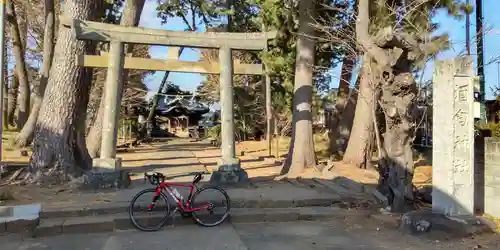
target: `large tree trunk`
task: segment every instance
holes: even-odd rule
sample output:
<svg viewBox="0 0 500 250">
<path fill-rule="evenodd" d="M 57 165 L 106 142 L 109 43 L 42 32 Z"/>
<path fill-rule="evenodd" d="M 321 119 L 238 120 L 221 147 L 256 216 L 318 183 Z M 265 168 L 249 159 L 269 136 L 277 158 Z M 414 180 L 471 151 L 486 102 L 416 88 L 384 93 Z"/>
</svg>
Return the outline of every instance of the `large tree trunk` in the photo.
<svg viewBox="0 0 500 250">
<path fill-rule="evenodd" d="M 16 114 L 16 109 L 18 104 L 19 86 L 20 84 L 18 72 L 18 62 L 24 59 L 24 51 L 26 47 L 27 33 L 27 28 L 25 16 L 24 17 L 19 5 L 14 5 L 10 0 L 9 3 L 6 7 L 8 22 L 9 29 L 11 34 L 11 40 L 14 51 L 16 47 L 22 51 L 22 55 L 21 58 L 17 58 L 15 54 L 14 55 L 16 63 L 14 69 L 12 80 L 8 93 L 7 110 L 8 121 L 11 126 L 16 126 L 16 122 L 15 118 Z M 20 14 L 17 13 L 19 10 Z M 15 51 L 12 52 L 16 53 Z"/>
<path fill-rule="evenodd" d="M 409 68 L 407 72 L 402 72 L 396 75 L 392 84 L 383 85 L 381 103 L 384 110 L 386 125 L 386 130 L 384 134 L 383 146 L 387 155 L 383 160 L 381 166 L 387 180 L 381 188 L 386 190 L 389 189 L 392 197 L 392 211 L 405 211 L 405 199 L 413 199 L 413 156 L 412 145 L 415 125 L 414 118 L 415 105 L 414 100 L 418 91 L 412 74 Z"/>
<path fill-rule="evenodd" d="M 2 71 L 4 79 L 4 86 L 0 86 L 2 87 L 3 95 L 4 100 L 3 101 L 2 113 L 3 119 L 3 128 L 4 130 L 8 129 L 9 124 L 8 107 L 8 89 L 9 91 L 8 84 L 8 63 L 4 63 Z M 4 52 L 4 62 L 8 62 L 8 54 Z M 7 52 L 7 42 L 5 42 L 3 46 L 4 51 Z M 6 30 L 4 36 L 7 37 Z"/>
<path fill-rule="evenodd" d="M 16 140 L 17 145 L 23 147 L 29 145 L 32 141 L 35 128 L 42 102 L 43 97 L 49 76 L 49 74 L 53 57 L 54 43 L 55 32 L 54 27 L 55 21 L 54 0 L 45 0 L 45 23 L 43 55 L 43 63 L 41 73 L 41 77 L 39 85 L 34 87 L 33 105 L 27 121 L 23 127 Z"/>
<path fill-rule="evenodd" d="M 101 98 L 98 111 L 93 123 L 87 135 L 87 147 L 89 154 L 92 158 L 98 157 L 101 143 L 102 133 L 103 117 L 104 113 L 105 103 L 102 97 Z M 126 26 L 137 26 L 140 20 L 141 15 L 145 0 L 127 0 L 124 7 L 123 14 L 121 20 L 121 25 Z M 128 45 L 126 49 L 126 53 L 132 53 L 133 49 L 133 45 Z M 127 82 L 128 72 L 126 69 L 123 76 L 123 83 Z M 102 96 L 104 96 L 104 89 L 102 92 Z M 125 88 L 122 88 L 122 94 Z"/>
<path fill-rule="evenodd" d="M 412 199 L 413 160 L 411 147 L 415 125 L 414 121 L 415 99 L 417 92 L 416 85 L 412 73 L 412 61 L 421 57 L 424 52 L 420 50 L 425 46 L 402 30 L 395 30 L 390 27 L 381 30 L 382 34 L 375 36 L 369 34 L 370 17 L 369 12 L 370 0 L 359 0 L 358 5 L 359 14 L 357 21 L 357 40 L 365 52 L 374 62 L 373 69 L 374 75 L 373 79 L 376 86 L 382 89 L 381 105 L 385 116 L 385 128 L 382 157 L 379 162 L 380 179 L 379 188 L 389 199 L 392 211 L 401 212 L 405 210 L 405 198 Z"/>
<path fill-rule="evenodd" d="M 348 143 L 353 122 L 356 104 L 358 96 L 356 90 L 352 90 L 350 87 L 350 83 L 357 60 L 359 57 L 355 40 L 351 38 L 355 35 L 356 22 L 352 19 L 344 31 L 347 39 L 344 45 L 344 56 L 342 64 L 339 86 L 339 93 L 338 93 L 335 106 L 336 112 L 333 116 L 330 122 L 329 135 L 329 152 L 338 157 L 343 157 Z M 355 8 L 354 16 L 357 16 L 357 4 L 355 0 L 354 4 Z"/>
<path fill-rule="evenodd" d="M 10 88 L 9 88 L 7 93 L 8 97 L 7 104 L 7 116 L 8 122 L 10 126 L 16 126 L 16 121 L 15 116 L 17 104 L 17 100 L 19 88 L 19 82 L 18 77 L 15 71 L 14 72 L 11 81 Z"/>
<path fill-rule="evenodd" d="M 15 66 L 17 78 L 19 82 L 18 109 L 19 111 L 17 119 L 17 126 L 20 130 L 25 123 L 28 116 L 30 107 L 30 88 L 26 64 L 25 62 L 26 36 L 27 31 L 25 18 L 22 17 L 18 18 L 16 14 L 16 9 L 20 9 L 15 7 L 11 0 L 7 0 L 6 8 L 9 15 L 9 27 L 11 32 L 13 47 L 13 52 L 16 62 L 16 66 Z"/>
<path fill-rule="evenodd" d="M 103 88 L 102 95 L 100 101 L 98 110 L 94 118 L 93 124 L 88 132 L 87 137 L 86 145 L 90 156 L 91 158 L 95 158 L 99 157 L 99 153 L 101 144 L 102 134 L 102 127 L 104 111 L 105 104 L 105 100 L 106 99 L 102 98 L 104 95 L 104 90 Z"/>
<path fill-rule="evenodd" d="M 313 71 L 315 51 L 315 42 L 312 38 L 314 35 L 314 29 L 312 23 L 315 6 L 314 1 L 306 0 L 301 0 L 299 4 L 299 36 L 297 42 L 297 49 L 296 64 L 294 86 L 293 109 L 293 118 L 292 139 L 287 157 L 280 174 L 286 174 L 290 177 L 301 173 L 306 168 L 312 167 L 316 165 L 314 146 L 312 126 L 312 104 L 313 82 Z"/>
<path fill-rule="evenodd" d="M 353 121 L 357 95 L 352 92 L 350 88 L 350 82 L 356 62 L 356 58 L 347 54 L 343 61 L 339 86 L 339 91 L 336 100 L 335 106 L 336 112 L 329 123 L 329 133 L 330 147 L 329 151 L 333 154 L 339 156 L 343 156 L 345 151 L 350 134 Z"/>
<path fill-rule="evenodd" d="M 84 144 L 85 122 L 85 111 L 89 97 L 90 83 L 92 76 L 92 69 L 78 67 L 74 56 L 69 55 L 93 54 L 96 46 L 92 43 L 75 40 L 71 29 L 65 28 L 60 28 L 54 52 L 54 59 L 36 127 L 33 145 L 33 154 L 30 159 L 31 172 L 39 176 L 45 168 L 54 168 L 72 176 L 79 176 L 85 171 L 91 169 L 91 160 Z M 85 20 L 95 20 L 102 12 L 102 2 L 95 0 L 69 0 L 64 3 L 64 15 L 70 18 Z"/>
<path fill-rule="evenodd" d="M 373 76 L 372 69 L 373 64 L 366 55 L 363 59 L 363 65 L 361 78 L 359 88 L 358 98 L 356 106 L 354 119 L 349 140 L 348 145 L 343 158 L 344 162 L 361 167 L 365 162 L 365 156 L 366 158 L 369 143 L 372 137 L 373 129 L 373 119 L 372 110 L 374 106 L 374 97 L 375 92 L 372 83 Z"/>
</svg>

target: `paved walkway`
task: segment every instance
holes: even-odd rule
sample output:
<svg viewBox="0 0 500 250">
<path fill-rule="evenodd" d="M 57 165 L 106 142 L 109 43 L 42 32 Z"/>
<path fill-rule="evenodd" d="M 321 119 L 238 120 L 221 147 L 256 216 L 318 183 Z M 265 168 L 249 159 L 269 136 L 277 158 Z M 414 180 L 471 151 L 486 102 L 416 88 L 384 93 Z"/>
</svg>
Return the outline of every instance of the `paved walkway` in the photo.
<svg viewBox="0 0 500 250">
<path fill-rule="evenodd" d="M 205 171 L 212 172 L 217 169 L 217 161 L 220 157 L 220 148 L 214 147 L 207 141 L 193 141 L 189 139 L 168 139 L 168 143 L 164 140 L 140 146 L 139 148 L 131 149 L 127 152 L 120 153 L 118 156 L 122 158 L 123 162 L 123 167 L 137 173 L 153 170 L 169 175 L 180 175 L 191 172 L 200 172 Z M 240 159 L 242 168 L 248 172 L 250 178 L 266 176 L 274 176 L 279 173 L 281 166 L 281 162 L 274 159 L 263 157 L 263 153 L 261 150 L 251 151 L 245 151 L 242 156 L 241 150 L 237 150 L 238 159 Z M 182 180 L 188 180 L 184 177 Z"/>
<path fill-rule="evenodd" d="M 297 186 L 286 182 L 269 182 L 267 183 L 259 183 L 257 187 L 249 188 L 227 189 L 226 190 L 231 199 L 233 206 L 240 203 L 239 207 L 265 206 L 266 207 L 284 207 L 291 206 L 297 202 L 310 202 L 316 205 L 326 205 L 342 201 L 341 197 L 334 192 L 324 192 L 314 188 Z M 137 186 L 139 187 L 106 193 L 92 193 L 74 194 L 71 198 L 71 194 L 64 194 L 69 197 L 54 196 L 51 200 L 41 201 L 43 212 L 49 212 L 57 213 L 67 211 L 99 209 L 121 208 L 122 212 L 126 212 L 132 198 L 141 190 L 147 186 Z M 189 190 L 183 189 L 178 191 L 186 198 Z M 146 187 L 154 187 L 150 185 Z"/>
<path fill-rule="evenodd" d="M 153 170 L 161 172 L 168 176 L 183 176 L 171 181 L 178 182 L 191 182 L 193 177 L 190 173 L 208 170 L 207 163 L 201 164 L 199 159 L 210 159 L 214 156 L 202 155 L 194 156 L 196 152 L 215 153 L 219 149 L 205 150 L 205 143 L 193 143 L 181 140 L 175 140 L 163 145 L 156 145 L 152 148 L 144 147 L 137 150 L 147 150 L 139 155 L 146 155 L 147 159 L 139 160 L 136 153 L 123 154 L 124 166 L 138 174 L 133 182 L 131 188 L 97 193 L 93 192 L 72 192 L 68 190 L 58 191 L 54 190 L 34 189 L 39 192 L 48 192 L 41 195 L 35 195 L 34 199 L 23 199 L 24 203 L 40 203 L 42 208 L 40 232 L 52 231 L 42 235 L 53 235 L 72 230 L 79 233 L 86 232 L 91 225 L 91 232 L 97 232 L 94 223 L 104 228 L 101 232 L 111 232 L 116 229 L 126 229 L 116 226 L 117 219 L 128 218 L 127 212 L 131 201 L 136 194 L 146 188 L 153 188 L 151 184 L 142 182 L 142 173 Z M 334 204 L 349 207 L 361 204 L 370 206 L 373 197 L 364 185 L 354 183 L 346 178 L 339 176 L 334 180 L 306 178 L 280 181 L 264 180 L 257 178 L 252 178 L 250 187 L 244 188 L 230 188 L 226 189 L 231 199 L 231 207 L 238 222 L 247 221 L 270 221 L 266 217 L 280 216 L 288 218 L 274 221 L 286 221 L 293 217 L 295 221 L 304 214 L 293 211 L 283 212 L 285 208 L 312 206 L 328 207 Z M 270 161 L 262 158 L 256 158 L 249 153 L 242 159 L 249 162 Z M 184 197 L 188 196 L 188 188 L 177 188 Z M 210 177 L 208 173 L 203 181 L 208 181 Z M 279 207 L 279 215 L 272 213 Z M 265 210 L 255 212 L 256 208 Z M 250 165 L 249 168 L 259 166 Z M 210 198 L 206 196 L 199 198 Z"/>
<path fill-rule="evenodd" d="M 117 191 L 96 192 L 73 192 L 66 190 L 42 189 L 31 189 L 20 193 L 29 197 L 24 197 L 15 203 L 27 204 L 38 203 L 42 204 L 42 210 L 51 212 L 69 210 L 84 210 L 96 208 L 126 207 L 134 196 L 141 190 L 153 186 L 143 181 L 143 173 L 152 170 L 161 172 L 168 176 L 177 176 L 171 182 L 191 182 L 193 178 L 192 172 L 212 172 L 216 166 L 216 161 L 220 153 L 220 149 L 212 147 L 206 142 L 191 142 L 185 139 L 177 139 L 166 142 L 157 142 L 139 147 L 130 152 L 121 153 L 124 167 L 136 174 L 133 178 L 131 188 Z M 246 152 L 244 156 L 240 156 L 243 168 L 246 168 L 250 175 L 252 184 L 252 188 L 227 189 L 229 195 L 233 201 L 258 201 L 277 201 L 292 202 L 301 200 L 326 200 L 334 203 L 342 200 L 341 195 L 346 195 L 350 198 L 361 192 L 356 188 L 349 190 L 336 184 L 327 191 L 324 184 L 330 187 L 333 183 L 325 182 L 319 183 L 307 178 L 302 183 L 295 180 L 291 181 L 274 181 L 273 177 L 280 170 L 278 164 L 274 158 L 270 159 L 257 155 L 253 152 Z M 187 197 L 188 189 L 179 188 L 180 193 Z M 210 178 L 210 174 L 206 174 L 202 182 L 207 182 Z"/>
<path fill-rule="evenodd" d="M 211 228 L 195 226 L 171 227 L 159 232 L 146 233 L 133 230 L 102 234 L 66 235 L 36 239 L 31 238 L 23 240 L 18 237 L 0 237 L 0 245 L 2 250 L 43 250 L 47 249 L 58 250 L 133 250 L 138 249 L 161 250 L 220 250 L 224 249 L 237 250 L 290 250 L 321 249 L 356 250 L 406 249 L 411 250 L 446 249 L 460 250 L 483 249 L 499 249 L 500 245 L 498 238 L 486 237 L 472 239 L 449 241 L 437 241 L 412 237 L 398 232 L 370 219 L 366 218 L 359 220 L 312 222 L 260 223 L 227 225 Z"/>
</svg>

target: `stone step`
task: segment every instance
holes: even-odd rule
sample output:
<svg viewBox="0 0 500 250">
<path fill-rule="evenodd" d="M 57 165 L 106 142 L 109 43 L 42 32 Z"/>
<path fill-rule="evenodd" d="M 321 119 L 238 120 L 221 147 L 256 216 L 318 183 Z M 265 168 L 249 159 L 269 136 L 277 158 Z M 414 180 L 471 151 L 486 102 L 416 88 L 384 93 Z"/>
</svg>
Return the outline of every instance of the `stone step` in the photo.
<svg viewBox="0 0 500 250">
<path fill-rule="evenodd" d="M 314 188 L 307 184 L 299 181 L 298 179 L 294 178 L 293 179 L 289 178 L 286 178 L 282 180 L 294 186 L 302 188 Z"/>
<path fill-rule="evenodd" d="M 364 184 L 359 183 L 350 179 L 340 176 L 336 178 L 335 178 L 332 180 L 333 182 L 342 186 L 347 189 L 352 190 L 355 192 L 364 192 L 365 188 L 364 189 Z"/>
<path fill-rule="evenodd" d="M 356 211 L 343 209 L 334 205 L 333 207 L 316 207 L 284 208 L 276 209 L 272 208 L 264 209 L 232 208 L 229 219 L 224 223 L 244 223 L 267 222 L 286 222 L 304 220 L 325 220 L 329 219 L 342 218 L 346 216 L 367 216 L 370 212 L 367 210 L 360 210 Z M 38 237 L 51 236 L 63 234 L 114 232 L 112 231 L 135 229 L 130 220 L 128 213 L 117 213 L 119 214 L 92 216 L 62 218 L 42 219 L 37 227 L 29 231 L 24 232 L 24 236 Z M 165 226 L 164 229 L 174 226 L 180 226 L 194 224 L 194 221 L 190 218 L 184 218 L 177 214 L 169 220 Z"/>
<path fill-rule="evenodd" d="M 320 188 L 322 187 L 317 185 L 319 184 L 316 183 L 311 179 L 304 178 L 298 177 L 296 178 L 297 182 L 298 182 L 310 188 Z"/>
<path fill-rule="evenodd" d="M 116 202 L 114 203 L 94 204 L 90 207 L 83 208 L 80 206 L 76 207 L 52 208 L 43 207 L 40 213 L 40 217 L 45 219 L 50 218 L 75 217 L 116 214 L 128 212 L 130 202 Z M 290 207 L 319 207 L 330 206 L 339 202 L 341 200 L 330 197 L 320 198 L 316 197 L 316 198 L 293 200 L 285 199 L 281 200 L 261 199 L 257 200 L 243 199 L 231 199 L 231 208 L 253 208 L 268 209 L 266 208 L 275 209 L 282 209 Z"/>
<path fill-rule="evenodd" d="M 298 177 L 297 180 L 300 183 L 304 185 L 309 188 L 315 189 L 318 193 L 334 193 L 340 195 L 340 193 L 336 192 L 337 191 L 331 189 L 331 188 L 321 184 L 314 180 L 314 178 L 308 179 L 310 178 L 302 178 Z"/>
<path fill-rule="evenodd" d="M 317 184 L 325 187 L 342 196 L 350 196 L 355 195 L 355 192 L 336 183 L 331 180 L 320 179 L 318 178 L 313 178 L 312 180 L 317 183 Z"/>
<path fill-rule="evenodd" d="M 38 224 L 41 207 L 41 204 L 32 204 L 30 205 L 6 206 L 0 206 L 0 210 L 4 212 L 0 215 L 0 235 L 6 232 L 15 233 L 22 233 L 27 230 L 32 230 Z"/>
</svg>

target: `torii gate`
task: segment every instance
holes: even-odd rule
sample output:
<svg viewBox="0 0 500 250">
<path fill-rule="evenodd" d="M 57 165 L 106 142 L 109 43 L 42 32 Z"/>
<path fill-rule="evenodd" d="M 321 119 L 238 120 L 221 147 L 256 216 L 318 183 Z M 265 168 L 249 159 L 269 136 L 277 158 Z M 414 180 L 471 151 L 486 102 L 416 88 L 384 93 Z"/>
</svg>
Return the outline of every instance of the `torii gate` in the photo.
<svg viewBox="0 0 500 250">
<path fill-rule="evenodd" d="M 77 55 L 78 66 L 108 68 L 104 94 L 105 102 L 100 158 L 93 160 L 93 168 L 110 172 L 120 171 L 121 165 L 121 159 L 116 157 L 117 127 L 121 98 L 121 90 L 123 86 L 122 77 L 124 69 L 160 70 L 164 71 L 202 73 L 209 74 L 220 74 L 221 131 L 221 157 L 218 161 L 219 169 L 212 174 L 211 181 L 222 184 L 232 184 L 248 180 L 247 173 L 240 167 L 240 162 L 235 153 L 233 98 L 233 74 L 264 75 L 263 64 L 241 64 L 237 61 L 233 63 L 232 56 L 232 50 L 249 50 L 253 51 L 266 49 L 268 39 L 276 37 L 276 32 L 242 33 L 214 32 L 190 32 L 170 31 L 115 25 L 81 20 L 62 18 L 61 22 L 72 29 L 76 39 L 106 42 L 110 42 L 109 50 L 107 54 L 99 56 L 91 55 Z M 169 58 L 165 60 L 125 57 L 124 52 L 125 43 L 169 46 Z M 189 47 L 219 49 L 219 63 L 178 61 L 178 47 Z"/>
</svg>

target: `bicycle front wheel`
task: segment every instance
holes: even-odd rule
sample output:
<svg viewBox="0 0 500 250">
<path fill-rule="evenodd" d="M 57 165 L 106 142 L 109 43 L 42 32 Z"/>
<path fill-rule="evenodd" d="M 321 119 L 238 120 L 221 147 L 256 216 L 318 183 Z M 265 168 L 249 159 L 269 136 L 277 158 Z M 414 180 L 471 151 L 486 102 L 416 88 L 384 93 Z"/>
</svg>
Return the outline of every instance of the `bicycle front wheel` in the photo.
<svg viewBox="0 0 500 250">
<path fill-rule="evenodd" d="M 224 222 L 229 215 L 230 209 L 230 199 L 227 193 L 221 188 L 217 186 L 208 186 L 200 189 L 195 192 L 191 201 L 193 211 L 192 213 L 194 221 L 198 224 L 207 227 L 211 227 L 219 225 Z"/>
<path fill-rule="evenodd" d="M 170 214 L 170 207 L 169 202 L 165 194 L 162 192 L 158 196 L 155 188 L 150 188 L 140 191 L 132 200 L 129 209 L 129 214 L 132 224 L 139 230 L 148 232 L 160 230 L 167 221 Z M 145 212 L 145 214 L 140 214 L 141 212 Z"/>
</svg>

